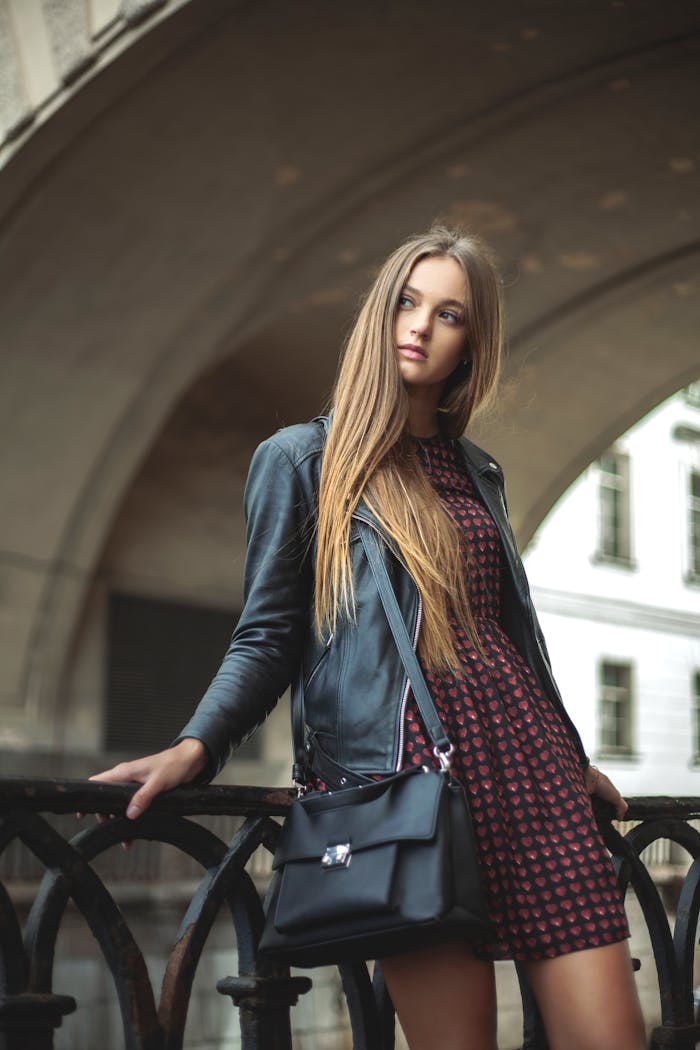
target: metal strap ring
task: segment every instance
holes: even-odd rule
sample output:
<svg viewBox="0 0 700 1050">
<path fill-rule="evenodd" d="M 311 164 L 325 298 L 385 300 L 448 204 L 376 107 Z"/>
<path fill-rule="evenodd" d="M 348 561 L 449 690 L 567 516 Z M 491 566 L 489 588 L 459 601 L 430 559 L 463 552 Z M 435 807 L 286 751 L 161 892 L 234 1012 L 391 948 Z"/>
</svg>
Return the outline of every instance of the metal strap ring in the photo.
<svg viewBox="0 0 700 1050">
<path fill-rule="evenodd" d="M 452 756 L 455 750 L 454 744 L 450 743 L 448 749 L 444 751 L 437 747 L 437 744 L 433 749 L 434 755 L 438 758 L 442 770 L 445 771 L 449 770 L 452 766 Z"/>
</svg>

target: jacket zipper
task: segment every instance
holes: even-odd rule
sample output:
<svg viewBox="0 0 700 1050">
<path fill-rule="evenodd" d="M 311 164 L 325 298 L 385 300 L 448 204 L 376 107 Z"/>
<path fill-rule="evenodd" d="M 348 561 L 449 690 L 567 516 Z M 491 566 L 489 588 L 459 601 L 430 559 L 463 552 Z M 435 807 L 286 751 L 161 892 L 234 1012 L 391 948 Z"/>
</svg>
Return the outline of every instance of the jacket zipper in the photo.
<svg viewBox="0 0 700 1050">
<path fill-rule="evenodd" d="M 407 675 L 400 710 L 399 737 L 397 757 L 395 765 L 395 771 L 399 773 L 401 766 L 403 752 L 405 733 L 405 714 L 410 688 L 410 681 Z M 422 618 L 422 600 L 419 594 L 418 603 L 418 608 L 413 640 L 413 649 L 416 651 Z"/>
<path fill-rule="evenodd" d="M 325 643 L 324 648 L 317 660 L 314 666 L 304 684 L 304 689 L 306 690 L 312 682 L 318 671 L 322 662 L 327 654 L 333 640 L 334 635 L 331 631 Z"/>
<path fill-rule="evenodd" d="M 399 734 L 398 747 L 395 765 L 396 772 L 400 772 L 405 734 L 405 714 L 410 688 L 410 681 L 407 674 L 400 707 Z M 416 651 L 422 620 L 423 603 L 420 594 L 418 594 L 418 607 L 412 643 L 414 651 Z M 367 524 L 383 539 L 382 533 L 373 521 L 361 514 L 355 513 L 353 516 Z"/>
</svg>

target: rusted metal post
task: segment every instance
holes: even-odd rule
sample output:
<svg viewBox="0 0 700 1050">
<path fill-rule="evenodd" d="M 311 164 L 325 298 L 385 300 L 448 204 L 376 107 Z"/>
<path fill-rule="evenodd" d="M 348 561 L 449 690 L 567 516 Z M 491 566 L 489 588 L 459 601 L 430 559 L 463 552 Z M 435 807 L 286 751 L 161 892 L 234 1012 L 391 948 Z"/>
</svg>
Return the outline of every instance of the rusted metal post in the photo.
<svg viewBox="0 0 700 1050">
<path fill-rule="evenodd" d="M 217 982 L 217 991 L 230 997 L 239 1010 L 242 1041 L 242 1050 L 292 1050 L 290 1008 L 297 1003 L 299 996 L 309 991 L 312 986 L 311 979 L 303 976 L 267 977 L 243 976 L 228 977 Z"/>
<path fill-rule="evenodd" d="M 0 995 L 0 1050 L 52 1050 L 54 1030 L 61 1025 L 63 1016 L 75 1011 L 77 1005 L 74 998 L 62 995 L 21 993 L 14 995 Z"/>
<path fill-rule="evenodd" d="M 653 1029 L 650 1046 L 650 1050 L 667 1050 L 671 1048 L 675 1050 L 694 1050 L 700 1040 L 700 1024 L 661 1025 Z"/>
</svg>

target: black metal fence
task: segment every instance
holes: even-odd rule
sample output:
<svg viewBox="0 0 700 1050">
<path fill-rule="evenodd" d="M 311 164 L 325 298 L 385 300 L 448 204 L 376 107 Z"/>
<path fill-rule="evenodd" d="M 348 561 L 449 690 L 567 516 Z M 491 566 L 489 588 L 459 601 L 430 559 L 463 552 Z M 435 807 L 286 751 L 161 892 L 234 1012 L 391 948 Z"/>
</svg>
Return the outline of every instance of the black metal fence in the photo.
<svg viewBox="0 0 700 1050">
<path fill-rule="evenodd" d="M 19 840 L 45 870 L 22 927 L 17 906 L 0 881 L 0 1050 L 50 1050 L 61 1019 L 79 1006 L 73 997 L 52 992 L 56 943 L 68 902 L 72 899 L 95 937 L 113 978 L 123 1023 L 123 1046 L 129 1050 L 177 1050 L 182 1047 L 188 1006 L 197 966 L 216 917 L 223 908 L 231 914 L 237 950 L 239 974 L 218 980 L 217 989 L 239 1010 L 242 1050 L 291 1050 L 290 1007 L 311 988 L 312 980 L 258 960 L 257 946 L 264 919 L 259 890 L 247 864 L 260 845 L 272 853 L 280 824 L 294 796 L 290 790 L 241 787 L 179 789 L 157 799 L 149 812 L 133 823 L 122 815 L 134 788 L 76 781 L 0 777 L 0 859 Z M 656 798 L 633 798 L 627 818 L 637 823 L 623 836 L 601 809 L 598 817 L 622 887 L 635 890 L 649 932 L 658 979 L 661 1023 L 652 1033 L 650 1048 L 693 1048 L 700 1039 L 700 1026 L 694 1003 L 693 970 L 700 899 L 700 834 L 689 822 L 700 816 L 700 798 Z M 159 1003 L 155 999 L 142 952 L 93 861 L 123 839 L 168 843 L 205 869 L 178 931 L 167 963 Z M 339 968 L 351 1024 L 354 1050 L 394 1050 L 394 1015 L 378 966 L 372 972 L 363 964 Z M 673 930 L 661 895 L 639 854 L 660 839 L 675 842 L 693 858 L 677 894 Z M 527 987 L 523 985 L 524 1030 L 522 1050 L 546 1050 L 547 1042 Z M 115 819 L 92 825 L 72 836 L 59 831 L 49 815 L 78 813 L 116 813 Z M 230 844 L 191 817 L 226 815 L 241 818 Z"/>
</svg>

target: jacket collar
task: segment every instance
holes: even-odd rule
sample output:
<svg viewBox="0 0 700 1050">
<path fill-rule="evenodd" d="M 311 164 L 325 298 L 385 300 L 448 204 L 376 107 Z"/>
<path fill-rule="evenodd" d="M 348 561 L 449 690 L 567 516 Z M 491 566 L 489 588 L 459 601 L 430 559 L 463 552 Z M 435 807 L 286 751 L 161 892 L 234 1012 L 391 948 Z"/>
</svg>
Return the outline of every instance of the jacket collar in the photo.
<svg viewBox="0 0 700 1050">
<path fill-rule="evenodd" d="M 503 483 L 503 471 L 499 464 L 491 458 L 489 454 L 478 446 L 465 437 L 461 437 L 458 443 L 467 464 L 474 472 L 480 475 L 489 474 L 495 475 Z"/>
</svg>

